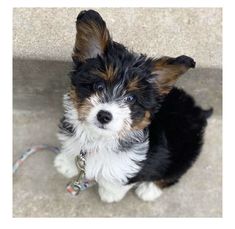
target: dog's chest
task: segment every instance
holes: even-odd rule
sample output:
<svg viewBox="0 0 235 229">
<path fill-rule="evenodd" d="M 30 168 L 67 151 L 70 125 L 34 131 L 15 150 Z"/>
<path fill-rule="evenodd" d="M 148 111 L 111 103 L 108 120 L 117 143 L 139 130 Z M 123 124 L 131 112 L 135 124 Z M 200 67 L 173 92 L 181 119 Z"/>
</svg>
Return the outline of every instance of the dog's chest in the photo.
<svg viewBox="0 0 235 229">
<path fill-rule="evenodd" d="M 86 166 L 85 170 L 87 179 L 94 179 L 99 182 L 99 180 L 105 179 L 106 181 L 113 182 L 126 183 L 128 180 L 128 178 L 133 176 L 141 169 L 138 162 L 144 160 L 146 155 L 145 148 L 146 143 L 141 144 L 141 146 L 137 147 L 132 147 L 125 151 L 120 150 L 120 147 L 118 141 L 114 139 L 111 140 L 106 138 L 90 138 L 86 132 L 81 132 L 74 146 L 76 148 L 74 152 L 80 152 L 80 150 L 86 151 Z"/>
</svg>

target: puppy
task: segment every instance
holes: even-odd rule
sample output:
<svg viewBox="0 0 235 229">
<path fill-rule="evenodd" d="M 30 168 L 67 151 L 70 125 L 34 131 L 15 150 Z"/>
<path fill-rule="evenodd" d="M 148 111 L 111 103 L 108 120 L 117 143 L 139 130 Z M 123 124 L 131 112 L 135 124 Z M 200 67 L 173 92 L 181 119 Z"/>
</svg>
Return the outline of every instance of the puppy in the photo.
<svg viewBox="0 0 235 229">
<path fill-rule="evenodd" d="M 145 201 L 153 201 L 161 195 L 162 189 L 176 183 L 180 178 L 191 166 L 199 154 L 203 143 L 203 136 L 208 117 L 212 114 L 212 110 L 204 110 L 195 104 L 194 99 L 183 91 L 174 87 L 176 80 L 190 68 L 195 68 L 195 61 L 186 55 L 175 58 L 165 56 L 158 59 L 148 57 L 144 55 L 128 51 L 123 45 L 113 41 L 104 21 L 98 13 L 92 10 L 80 12 L 77 18 L 76 25 L 77 33 L 72 57 L 74 65 L 71 75 L 71 87 L 68 93 L 64 95 L 64 116 L 61 120 L 59 138 L 62 144 L 61 152 L 56 158 L 54 164 L 58 171 L 68 178 L 75 176 L 78 172 L 75 163 L 75 158 L 81 151 L 86 152 L 86 164 L 85 171 L 87 179 L 95 180 L 98 184 L 98 190 L 101 200 L 109 203 L 120 201 L 131 188 L 135 185 L 137 196 Z"/>
</svg>

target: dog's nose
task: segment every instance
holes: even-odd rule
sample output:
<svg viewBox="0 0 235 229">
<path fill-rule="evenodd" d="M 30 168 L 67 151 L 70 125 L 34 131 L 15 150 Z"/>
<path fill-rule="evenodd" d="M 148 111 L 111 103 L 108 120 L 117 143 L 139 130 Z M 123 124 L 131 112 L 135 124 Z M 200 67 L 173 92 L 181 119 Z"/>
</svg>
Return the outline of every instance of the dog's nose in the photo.
<svg viewBox="0 0 235 229">
<path fill-rule="evenodd" d="M 97 119 L 100 123 L 105 124 L 109 123 L 112 119 L 112 114 L 109 112 L 104 110 L 100 110 L 97 115 Z"/>
</svg>

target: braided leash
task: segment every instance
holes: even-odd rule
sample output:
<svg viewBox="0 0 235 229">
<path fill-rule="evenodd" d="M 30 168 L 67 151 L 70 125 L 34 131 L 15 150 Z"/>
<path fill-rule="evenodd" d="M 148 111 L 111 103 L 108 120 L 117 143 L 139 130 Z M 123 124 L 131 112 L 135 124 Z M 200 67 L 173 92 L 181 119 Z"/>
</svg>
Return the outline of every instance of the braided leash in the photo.
<svg viewBox="0 0 235 229">
<path fill-rule="evenodd" d="M 88 188 L 93 186 L 96 182 L 92 180 L 87 180 L 85 177 L 85 156 L 81 150 L 80 155 L 81 156 L 76 157 L 76 161 L 75 162 L 79 172 L 77 178 L 73 181 L 69 183 L 66 187 L 67 192 L 68 192 L 74 196 L 78 195 L 80 191 L 86 190 Z M 57 147 L 51 146 L 44 144 L 40 145 L 37 145 L 28 149 L 22 153 L 21 157 L 14 163 L 13 168 L 13 174 L 15 174 L 25 161 L 28 157 L 37 152 L 45 150 L 50 151 L 56 154 L 60 154 L 60 149 Z"/>
<path fill-rule="evenodd" d="M 24 162 L 28 157 L 35 153 L 39 151 L 48 150 L 53 152 L 57 154 L 60 152 L 60 151 L 58 147 L 54 147 L 45 144 L 41 145 L 37 145 L 28 149 L 24 152 L 22 153 L 21 157 L 17 160 L 13 166 L 13 173 L 14 175 L 19 168 Z"/>
</svg>

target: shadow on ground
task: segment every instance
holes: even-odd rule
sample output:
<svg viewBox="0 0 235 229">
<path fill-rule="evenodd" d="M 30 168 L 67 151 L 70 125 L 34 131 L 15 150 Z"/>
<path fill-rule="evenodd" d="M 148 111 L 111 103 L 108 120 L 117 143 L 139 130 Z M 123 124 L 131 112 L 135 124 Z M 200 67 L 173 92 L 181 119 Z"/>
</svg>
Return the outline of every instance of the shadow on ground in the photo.
<svg viewBox="0 0 235 229">
<path fill-rule="evenodd" d="M 197 102 L 204 108 L 213 107 L 215 112 L 208 125 L 203 152 L 194 166 L 182 179 L 180 183 L 167 190 L 160 199 L 153 203 L 145 203 L 140 200 L 131 191 L 121 202 L 113 204 L 105 204 L 100 201 L 95 186 L 74 199 L 66 193 L 64 187 L 68 181 L 55 171 L 53 164 L 54 154 L 47 152 L 43 152 L 33 155 L 14 176 L 13 183 L 13 217 L 20 217 L 222 217 L 222 142 L 221 138 L 222 128 L 222 69 L 199 68 L 186 73 L 176 86 L 183 88 L 195 97 Z M 71 69 L 71 63 L 67 62 L 21 59 L 14 59 L 13 66 L 13 162 L 19 157 L 22 151 L 33 145 L 44 143 L 55 145 L 59 144 L 56 138 L 57 124 L 62 115 L 62 97 L 69 85 L 69 78 L 68 74 Z"/>
</svg>

